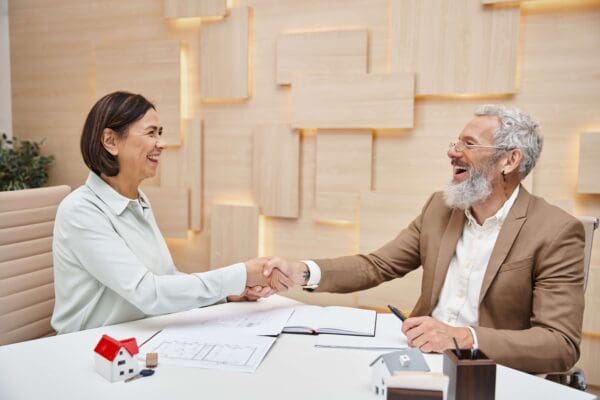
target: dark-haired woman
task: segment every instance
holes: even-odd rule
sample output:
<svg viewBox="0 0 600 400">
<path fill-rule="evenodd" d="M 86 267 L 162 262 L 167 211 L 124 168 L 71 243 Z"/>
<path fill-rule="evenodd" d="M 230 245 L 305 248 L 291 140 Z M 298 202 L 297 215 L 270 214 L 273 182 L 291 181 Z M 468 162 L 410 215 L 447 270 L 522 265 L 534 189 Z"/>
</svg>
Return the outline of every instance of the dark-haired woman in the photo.
<svg viewBox="0 0 600 400">
<path fill-rule="evenodd" d="M 55 222 L 53 248 L 55 287 L 56 296 L 52 324 L 58 334 L 143 318 L 149 316 L 186 310 L 219 302 L 230 296 L 247 295 L 249 289 L 254 297 L 272 294 L 262 274 L 262 260 L 258 259 L 202 273 L 185 274 L 178 271 L 155 221 L 149 201 L 139 188 L 141 181 L 156 174 L 164 144 L 161 138 L 162 129 L 155 106 L 142 96 L 124 92 L 116 92 L 105 96 L 94 105 L 86 119 L 81 138 L 81 151 L 85 162 L 91 171 L 85 184 L 68 195 L 59 206 Z"/>
</svg>

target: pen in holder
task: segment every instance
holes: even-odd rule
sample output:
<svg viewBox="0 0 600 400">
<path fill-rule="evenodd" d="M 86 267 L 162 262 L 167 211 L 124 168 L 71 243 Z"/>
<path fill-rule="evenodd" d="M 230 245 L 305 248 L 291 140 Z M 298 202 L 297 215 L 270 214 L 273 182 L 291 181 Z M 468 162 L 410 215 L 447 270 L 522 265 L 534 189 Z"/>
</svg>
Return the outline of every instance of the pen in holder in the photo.
<svg viewBox="0 0 600 400">
<path fill-rule="evenodd" d="M 443 358 L 443 373 L 449 377 L 449 382 L 447 400 L 494 400 L 495 396 L 496 370 L 496 363 L 480 351 L 474 352 L 470 350 L 445 350 Z"/>
</svg>

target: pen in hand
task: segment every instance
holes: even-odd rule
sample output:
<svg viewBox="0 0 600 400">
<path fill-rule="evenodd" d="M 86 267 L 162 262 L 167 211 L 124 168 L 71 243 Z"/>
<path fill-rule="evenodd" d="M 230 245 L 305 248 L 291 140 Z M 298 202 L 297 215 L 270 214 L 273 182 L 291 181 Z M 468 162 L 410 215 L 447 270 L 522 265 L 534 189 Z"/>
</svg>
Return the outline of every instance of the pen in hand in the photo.
<svg viewBox="0 0 600 400">
<path fill-rule="evenodd" d="M 386 306 L 389 308 L 391 312 L 403 322 L 408 318 L 400 311 L 400 310 L 395 307 L 391 305 Z"/>
</svg>

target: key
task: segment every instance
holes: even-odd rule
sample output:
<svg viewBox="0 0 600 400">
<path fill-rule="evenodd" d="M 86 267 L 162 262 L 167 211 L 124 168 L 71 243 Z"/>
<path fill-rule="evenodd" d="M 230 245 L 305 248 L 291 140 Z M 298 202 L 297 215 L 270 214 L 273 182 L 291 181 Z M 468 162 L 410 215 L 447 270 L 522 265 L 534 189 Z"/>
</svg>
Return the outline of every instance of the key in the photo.
<svg viewBox="0 0 600 400">
<path fill-rule="evenodd" d="M 130 382 L 136 379 L 153 375 L 155 371 L 151 369 L 142 369 L 139 373 L 139 374 L 133 376 L 126 379 L 125 380 L 124 382 Z"/>
</svg>

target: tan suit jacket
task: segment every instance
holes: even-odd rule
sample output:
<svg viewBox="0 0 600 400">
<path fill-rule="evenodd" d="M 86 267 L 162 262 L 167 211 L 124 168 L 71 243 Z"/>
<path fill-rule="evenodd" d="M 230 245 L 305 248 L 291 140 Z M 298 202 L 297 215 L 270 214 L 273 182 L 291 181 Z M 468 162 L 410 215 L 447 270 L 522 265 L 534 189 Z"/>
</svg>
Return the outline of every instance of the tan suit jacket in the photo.
<svg viewBox="0 0 600 400">
<path fill-rule="evenodd" d="M 583 273 L 584 247 L 584 228 L 577 219 L 520 187 L 519 194 L 501 229 L 485 273 L 479 299 L 479 326 L 475 327 L 481 351 L 501 364 L 528 372 L 537 373 L 566 371 L 578 361 L 584 304 Z M 317 291 L 348 292 L 370 288 L 389 280 L 400 277 L 422 265 L 423 273 L 420 296 L 411 316 L 430 315 L 438 301 L 443 284 L 466 218 L 463 210 L 448 208 L 441 193 L 435 193 L 430 197 L 419 216 L 394 239 L 373 253 L 330 259 L 315 260 L 322 270 L 322 278 Z"/>
</svg>

